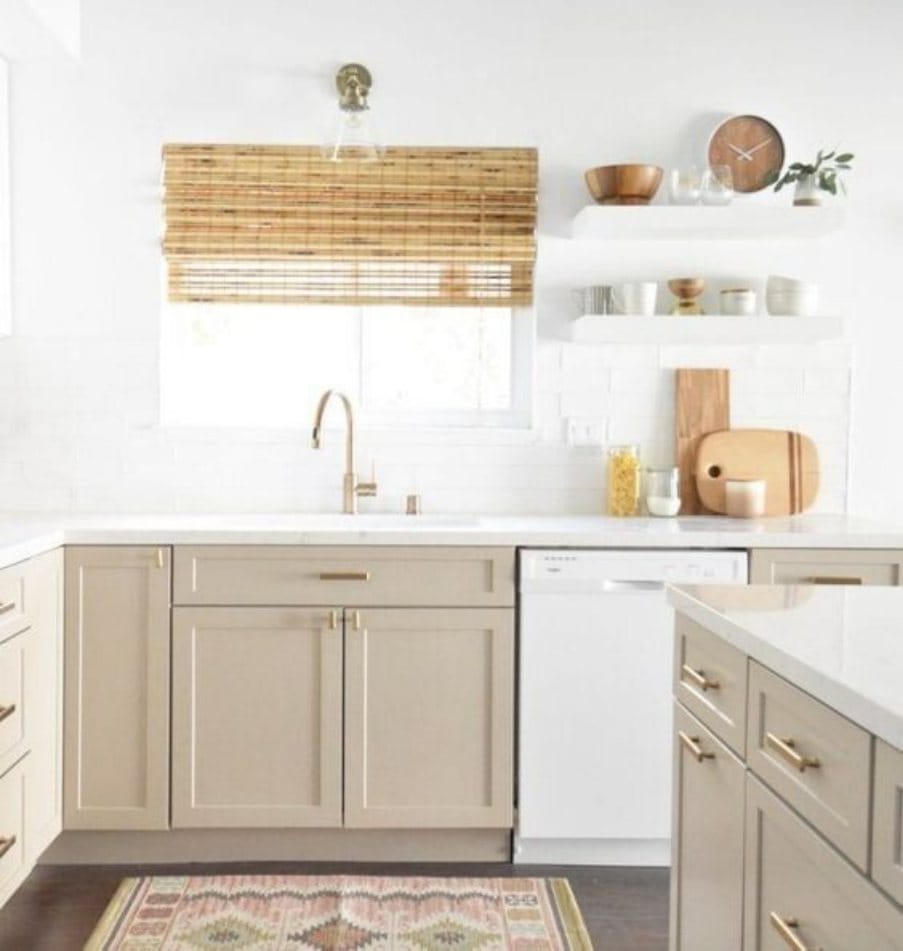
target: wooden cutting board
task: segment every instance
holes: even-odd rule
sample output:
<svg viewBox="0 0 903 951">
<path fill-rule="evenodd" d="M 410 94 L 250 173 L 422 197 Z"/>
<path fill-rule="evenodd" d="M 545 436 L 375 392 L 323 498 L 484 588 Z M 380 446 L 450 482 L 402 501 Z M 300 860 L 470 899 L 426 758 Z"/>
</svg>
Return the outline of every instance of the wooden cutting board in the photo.
<svg viewBox="0 0 903 951">
<path fill-rule="evenodd" d="M 710 511 L 726 513 L 724 482 L 729 479 L 763 479 L 767 482 L 765 515 L 789 515 L 803 511 L 812 505 L 817 495 L 820 477 L 817 448 L 809 437 L 792 431 L 759 429 L 738 429 L 711 433 L 700 439 L 696 454 L 695 477 L 700 500 Z"/>
<path fill-rule="evenodd" d="M 695 464 L 698 445 L 703 436 L 713 431 L 728 429 L 730 425 L 729 371 L 725 369 L 677 369 L 675 376 L 676 387 L 675 400 L 676 457 L 680 475 L 681 514 L 697 514 L 705 511 L 697 489 L 695 477 Z"/>
</svg>

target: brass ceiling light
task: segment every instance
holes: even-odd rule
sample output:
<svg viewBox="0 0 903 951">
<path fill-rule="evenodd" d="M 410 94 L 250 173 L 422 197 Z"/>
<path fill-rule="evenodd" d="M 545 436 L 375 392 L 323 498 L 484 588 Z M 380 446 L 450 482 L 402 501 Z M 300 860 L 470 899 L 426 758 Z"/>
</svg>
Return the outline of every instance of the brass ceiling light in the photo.
<svg viewBox="0 0 903 951">
<path fill-rule="evenodd" d="M 370 112 L 369 95 L 372 84 L 372 75 L 366 67 L 358 63 L 349 63 L 342 66 L 336 74 L 335 83 L 339 96 L 339 112 L 333 133 L 324 149 L 324 156 L 332 161 L 377 161 L 382 157 L 384 150 L 377 137 Z"/>
</svg>

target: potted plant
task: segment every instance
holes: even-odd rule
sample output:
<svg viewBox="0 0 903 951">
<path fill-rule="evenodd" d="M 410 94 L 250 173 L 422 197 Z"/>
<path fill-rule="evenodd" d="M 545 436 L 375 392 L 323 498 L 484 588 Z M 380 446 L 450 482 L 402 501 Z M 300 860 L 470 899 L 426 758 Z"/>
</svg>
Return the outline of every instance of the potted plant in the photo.
<svg viewBox="0 0 903 951">
<path fill-rule="evenodd" d="M 835 150 L 829 151 L 819 150 L 814 164 L 795 162 L 789 165 L 783 175 L 775 174 L 774 192 L 780 191 L 784 186 L 795 183 L 794 205 L 801 206 L 821 205 L 821 192 L 827 192 L 836 196 L 838 188 L 847 193 L 840 173 L 851 169 L 851 162 L 854 157 L 853 153 L 839 153 Z"/>
</svg>

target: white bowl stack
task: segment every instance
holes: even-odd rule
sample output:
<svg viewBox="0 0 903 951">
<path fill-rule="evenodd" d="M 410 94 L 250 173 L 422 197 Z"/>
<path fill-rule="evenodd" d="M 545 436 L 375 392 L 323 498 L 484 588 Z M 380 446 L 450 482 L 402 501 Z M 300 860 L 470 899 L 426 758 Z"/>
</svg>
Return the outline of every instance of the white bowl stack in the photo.
<svg viewBox="0 0 903 951">
<path fill-rule="evenodd" d="M 770 276 L 767 281 L 766 288 L 766 303 L 769 314 L 785 316 L 811 316 L 816 313 L 818 305 L 818 285 L 790 278 L 778 276 Z"/>
</svg>

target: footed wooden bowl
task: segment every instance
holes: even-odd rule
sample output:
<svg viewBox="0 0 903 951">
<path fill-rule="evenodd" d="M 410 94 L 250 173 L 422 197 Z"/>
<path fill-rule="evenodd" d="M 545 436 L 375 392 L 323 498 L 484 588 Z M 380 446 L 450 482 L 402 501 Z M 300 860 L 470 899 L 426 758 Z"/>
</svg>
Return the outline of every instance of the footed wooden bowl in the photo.
<svg viewBox="0 0 903 951">
<path fill-rule="evenodd" d="M 702 294 L 705 289 L 705 280 L 701 278 L 680 278 L 667 281 L 670 290 L 675 296 L 681 300 L 693 300 Z"/>
<path fill-rule="evenodd" d="M 585 179 L 589 190 L 594 200 L 599 204 L 634 205 L 647 205 L 658 191 L 663 177 L 663 168 L 654 165 L 634 164 L 623 164 L 596 167 L 585 171 Z"/>
</svg>

